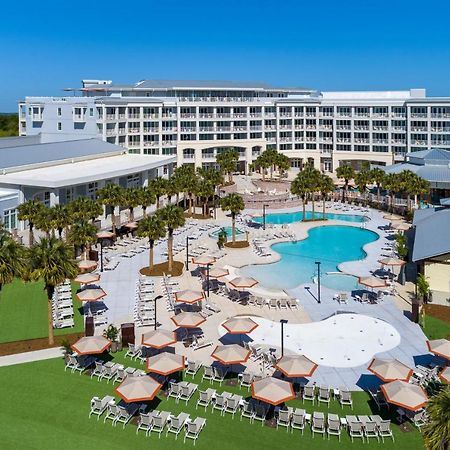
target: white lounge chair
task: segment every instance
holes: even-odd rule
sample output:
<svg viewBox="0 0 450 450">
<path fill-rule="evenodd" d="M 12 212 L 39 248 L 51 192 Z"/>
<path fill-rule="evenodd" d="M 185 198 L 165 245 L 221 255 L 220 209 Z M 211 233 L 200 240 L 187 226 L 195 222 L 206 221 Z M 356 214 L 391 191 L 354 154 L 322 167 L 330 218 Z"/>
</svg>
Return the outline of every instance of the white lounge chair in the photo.
<svg viewBox="0 0 450 450">
<path fill-rule="evenodd" d="M 199 391 L 199 398 L 196 404 L 196 409 L 198 409 L 198 406 L 204 407 L 206 412 L 207 408 L 210 404 L 214 395 L 215 395 L 216 391 L 216 390 L 209 388 L 205 391 Z"/>
<path fill-rule="evenodd" d="M 378 431 L 379 435 L 382 439 L 382 442 L 384 442 L 384 437 L 388 437 L 392 438 L 392 441 L 395 441 L 394 436 L 391 429 L 390 428 L 390 420 L 382 420 L 378 425 Z"/>
<path fill-rule="evenodd" d="M 89 415 L 90 418 L 92 414 L 93 415 L 97 415 L 97 420 L 99 420 L 100 416 L 105 412 L 108 407 L 108 405 L 113 403 L 115 399 L 111 396 L 105 396 L 101 399 L 98 397 L 93 397 L 91 401 L 91 407 Z"/>
<path fill-rule="evenodd" d="M 232 418 L 234 419 L 234 414 L 238 411 L 242 397 L 243 396 L 237 395 L 232 395 L 231 397 L 227 398 L 225 407 L 224 412 L 224 413 L 228 413 L 232 414 Z"/>
<path fill-rule="evenodd" d="M 184 441 L 185 444 L 186 440 L 187 439 L 193 439 L 194 441 L 194 447 L 196 442 L 198 438 L 201 431 L 205 425 L 206 423 L 206 419 L 199 417 L 197 417 L 193 422 L 187 423 L 185 432 Z"/>
<path fill-rule="evenodd" d="M 114 426 L 116 426 L 118 422 L 123 424 L 123 428 L 125 428 L 125 426 L 130 420 L 137 411 L 138 411 L 139 407 L 137 404 L 133 404 L 128 406 L 128 409 L 122 406 L 118 406 L 118 413 L 115 418 L 113 422 Z"/>
<path fill-rule="evenodd" d="M 167 424 L 169 416 L 170 416 L 170 412 L 164 411 L 162 411 L 157 415 L 154 414 L 153 419 L 152 425 L 150 431 L 150 433 L 154 432 L 158 433 L 160 439 L 161 434 L 164 430 Z"/>
<path fill-rule="evenodd" d="M 202 365 L 199 361 L 190 361 L 188 360 L 187 362 L 186 375 L 190 375 L 193 377 L 195 376 Z"/>
<path fill-rule="evenodd" d="M 166 435 L 166 436 L 170 433 L 172 433 L 176 435 L 176 440 L 178 436 L 178 435 L 183 429 L 189 416 L 188 414 L 181 412 L 176 417 L 172 417 L 172 418 L 167 428 Z"/>
<path fill-rule="evenodd" d="M 187 403 L 191 398 L 194 393 L 197 389 L 198 385 L 193 383 L 190 383 L 186 384 L 182 384 L 180 392 L 177 401 L 182 400 L 186 402 Z"/>
<path fill-rule="evenodd" d="M 295 409 L 292 415 L 291 422 L 291 433 L 295 429 L 301 430 L 302 434 L 304 433 L 306 418 L 306 413 L 304 409 L 297 409 L 299 408 Z"/>
</svg>

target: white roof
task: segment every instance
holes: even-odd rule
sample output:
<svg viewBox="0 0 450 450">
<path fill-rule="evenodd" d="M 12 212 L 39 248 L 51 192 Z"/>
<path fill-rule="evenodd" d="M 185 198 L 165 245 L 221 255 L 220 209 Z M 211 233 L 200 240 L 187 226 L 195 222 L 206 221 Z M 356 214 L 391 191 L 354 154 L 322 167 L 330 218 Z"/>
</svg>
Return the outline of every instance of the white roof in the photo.
<svg viewBox="0 0 450 450">
<path fill-rule="evenodd" d="M 25 170 L 17 172 L 0 175 L 0 185 L 2 184 L 56 188 L 88 183 L 94 181 L 116 177 L 125 176 L 130 174 L 155 168 L 175 162 L 176 157 L 172 156 L 139 155 L 135 154 L 123 154 L 104 157 L 64 164 L 59 164 L 48 167 Z"/>
</svg>

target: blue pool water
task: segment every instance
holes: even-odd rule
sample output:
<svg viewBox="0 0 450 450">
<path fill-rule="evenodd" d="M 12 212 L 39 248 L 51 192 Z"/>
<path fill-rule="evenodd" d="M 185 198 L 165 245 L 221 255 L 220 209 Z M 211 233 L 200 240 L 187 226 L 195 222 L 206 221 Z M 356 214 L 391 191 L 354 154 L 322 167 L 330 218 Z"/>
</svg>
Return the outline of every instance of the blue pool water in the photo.
<svg viewBox="0 0 450 450">
<path fill-rule="evenodd" d="M 378 239 L 379 235 L 369 230 L 348 226 L 320 226 L 310 230 L 308 238 L 302 241 L 273 244 L 272 249 L 280 255 L 281 260 L 275 263 L 262 265 L 251 265 L 243 267 L 240 271 L 243 275 L 253 277 L 259 281 L 261 285 L 268 288 L 289 289 L 304 283 L 311 283 L 317 275 L 317 268 L 316 261 L 321 261 L 321 284 L 334 290 L 349 291 L 362 288 L 358 283 L 357 278 L 349 275 L 337 274 L 327 274 L 327 272 L 338 272 L 337 266 L 342 262 L 363 259 L 366 255 L 363 246 Z"/>
<path fill-rule="evenodd" d="M 228 227 L 223 227 L 225 230 L 228 238 L 231 238 L 232 236 L 232 227 L 230 226 L 226 226 Z M 220 230 L 218 230 L 211 233 L 210 236 L 213 237 L 217 238 L 219 236 Z M 243 234 L 245 233 L 241 230 L 237 228 L 236 229 L 236 236 L 238 236 Z"/>
<path fill-rule="evenodd" d="M 266 214 L 266 224 L 273 224 L 277 225 L 282 224 L 287 224 L 300 221 L 303 219 L 303 211 L 297 211 L 290 213 L 280 213 Z M 326 213 L 325 216 L 326 219 L 332 219 L 356 223 L 361 223 L 367 221 L 365 217 L 360 215 L 340 214 L 330 213 Z M 314 214 L 315 219 L 324 218 L 323 213 L 317 212 Z M 263 223 L 263 217 L 256 217 L 252 220 L 258 223 Z M 312 211 L 306 211 L 305 215 L 307 219 L 312 219 Z"/>
</svg>

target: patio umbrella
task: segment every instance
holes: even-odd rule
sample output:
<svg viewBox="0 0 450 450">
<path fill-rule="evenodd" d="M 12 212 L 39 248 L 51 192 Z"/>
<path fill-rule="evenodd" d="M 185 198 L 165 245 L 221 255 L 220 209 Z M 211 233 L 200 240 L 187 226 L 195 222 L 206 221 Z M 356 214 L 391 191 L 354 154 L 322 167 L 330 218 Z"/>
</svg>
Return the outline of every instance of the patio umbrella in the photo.
<svg viewBox="0 0 450 450">
<path fill-rule="evenodd" d="M 160 349 L 176 343 L 177 341 L 175 332 L 161 329 L 153 330 L 143 334 L 141 340 L 142 345 L 153 348 Z"/>
<path fill-rule="evenodd" d="M 286 376 L 290 378 L 310 377 L 317 368 L 319 366 L 304 355 L 295 355 L 293 356 L 284 356 L 279 360 L 275 366 L 281 372 Z"/>
<path fill-rule="evenodd" d="M 386 257 L 379 260 L 379 261 L 382 265 L 393 266 L 401 266 L 407 263 L 403 260 L 398 258 L 390 257 Z"/>
<path fill-rule="evenodd" d="M 195 264 L 205 266 L 211 264 L 213 264 L 216 260 L 216 258 L 212 256 L 208 255 L 201 255 L 203 256 L 194 257 L 192 258 L 192 262 Z"/>
<path fill-rule="evenodd" d="M 367 277 L 359 277 L 358 282 L 363 285 L 372 288 L 372 289 L 378 287 L 386 287 L 387 285 L 385 280 L 373 276 L 369 276 Z"/>
<path fill-rule="evenodd" d="M 124 379 L 124 381 L 114 390 L 126 403 L 152 401 L 162 386 L 161 384 L 149 376 L 129 376 Z"/>
<path fill-rule="evenodd" d="M 85 273 L 77 276 L 74 280 L 76 282 L 82 284 L 91 284 L 96 282 L 100 280 L 100 275 L 98 274 L 89 273 Z"/>
<path fill-rule="evenodd" d="M 110 239 L 114 237 L 116 235 L 112 232 L 108 231 L 101 231 L 97 233 L 96 234 L 97 238 L 100 239 Z"/>
<path fill-rule="evenodd" d="M 406 231 L 410 229 L 411 227 L 411 225 L 407 223 L 401 222 L 397 222 L 395 223 L 391 223 L 390 227 L 393 229 L 400 231 Z"/>
<path fill-rule="evenodd" d="M 188 328 L 196 328 L 200 325 L 206 321 L 206 318 L 197 312 L 182 312 L 170 318 L 177 327 Z"/>
<path fill-rule="evenodd" d="M 188 290 L 184 290 L 176 292 L 175 293 L 175 297 L 177 302 L 188 304 L 193 304 L 203 300 L 204 298 L 204 294 L 202 291 L 198 291 L 187 289 Z"/>
<path fill-rule="evenodd" d="M 87 288 L 82 290 L 76 294 L 76 297 L 81 301 L 88 301 L 86 302 L 96 301 L 106 296 L 107 295 L 105 291 L 101 288 L 99 287 L 95 287 L 97 288 Z"/>
<path fill-rule="evenodd" d="M 399 361 L 395 359 L 389 360 L 385 360 L 377 358 L 374 358 L 368 367 L 368 370 L 377 376 L 385 382 L 396 380 L 408 381 L 413 374 L 413 370 L 404 364 Z"/>
<path fill-rule="evenodd" d="M 220 278 L 224 276 L 229 275 L 229 273 L 228 269 L 221 268 L 217 268 L 211 268 L 209 271 L 209 277 L 212 278 Z"/>
<path fill-rule="evenodd" d="M 402 220 L 403 218 L 402 216 L 395 214 L 386 214 L 388 215 L 383 215 L 383 218 L 390 221 L 395 220 Z"/>
<path fill-rule="evenodd" d="M 445 382 L 449 384 L 450 384 L 450 366 L 447 366 L 439 375 L 439 377 Z"/>
<path fill-rule="evenodd" d="M 226 329 L 229 334 L 246 334 L 250 333 L 259 326 L 255 321 L 250 318 L 244 317 L 233 317 L 222 323 L 222 327 Z"/>
<path fill-rule="evenodd" d="M 258 284 L 258 281 L 253 278 L 249 277 L 236 277 L 229 282 L 232 286 L 239 289 L 240 288 L 250 288 Z"/>
<path fill-rule="evenodd" d="M 131 222 L 127 223 L 123 226 L 131 230 L 136 229 L 137 229 L 138 225 L 137 222 Z"/>
<path fill-rule="evenodd" d="M 427 341 L 427 345 L 430 352 L 434 354 L 444 358 L 448 360 L 450 360 L 450 341 L 446 339 L 439 339 L 435 340 Z"/>
<path fill-rule="evenodd" d="M 71 348 L 80 355 L 101 354 L 111 346 L 111 341 L 102 336 L 87 336 L 81 338 L 72 345 L 71 344 Z"/>
<path fill-rule="evenodd" d="M 183 370 L 185 367 L 185 357 L 181 355 L 165 352 L 147 358 L 147 371 L 155 373 L 161 375 L 166 376 L 179 371 Z"/>
<path fill-rule="evenodd" d="M 78 262 L 78 267 L 83 270 L 92 270 L 96 268 L 97 266 L 97 262 L 92 260 L 82 260 Z"/>
<path fill-rule="evenodd" d="M 252 383 L 251 387 L 252 397 L 256 399 L 270 404 L 276 406 L 287 401 L 295 398 L 293 386 L 291 383 L 272 377 L 267 377 Z"/>
<path fill-rule="evenodd" d="M 226 365 L 241 364 L 239 363 L 247 362 L 252 352 L 236 344 L 231 344 L 229 345 L 218 345 L 214 350 L 211 355 L 213 358 Z"/>
<path fill-rule="evenodd" d="M 386 400 L 390 403 L 411 411 L 416 411 L 422 408 L 427 402 L 428 398 L 423 388 L 417 385 L 414 385 L 404 381 L 397 380 L 380 386 Z"/>
</svg>

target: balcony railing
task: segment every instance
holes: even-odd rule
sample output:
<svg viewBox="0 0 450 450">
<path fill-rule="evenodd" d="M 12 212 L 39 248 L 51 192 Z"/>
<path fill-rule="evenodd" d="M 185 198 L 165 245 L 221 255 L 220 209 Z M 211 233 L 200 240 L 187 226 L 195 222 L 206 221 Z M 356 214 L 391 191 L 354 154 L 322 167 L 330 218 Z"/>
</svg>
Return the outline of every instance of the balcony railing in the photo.
<svg viewBox="0 0 450 450">
<path fill-rule="evenodd" d="M 143 144 L 144 147 L 158 147 L 159 145 L 159 141 L 144 141 Z"/>
<path fill-rule="evenodd" d="M 436 132 L 446 132 L 446 133 L 450 132 L 450 128 L 446 127 L 431 127 L 431 131 Z"/>
<path fill-rule="evenodd" d="M 402 144 L 402 145 L 406 144 L 406 140 L 404 139 L 391 139 L 391 143 L 394 144 Z"/>
<path fill-rule="evenodd" d="M 144 127 L 143 130 L 144 133 L 159 133 L 159 128 L 153 127 Z"/>
<path fill-rule="evenodd" d="M 73 120 L 76 122 L 84 122 L 86 121 L 85 114 L 73 114 Z"/>
<path fill-rule="evenodd" d="M 426 113 L 411 113 L 411 118 L 427 118 L 428 116 L 428 114 Z"/>
</svg>

